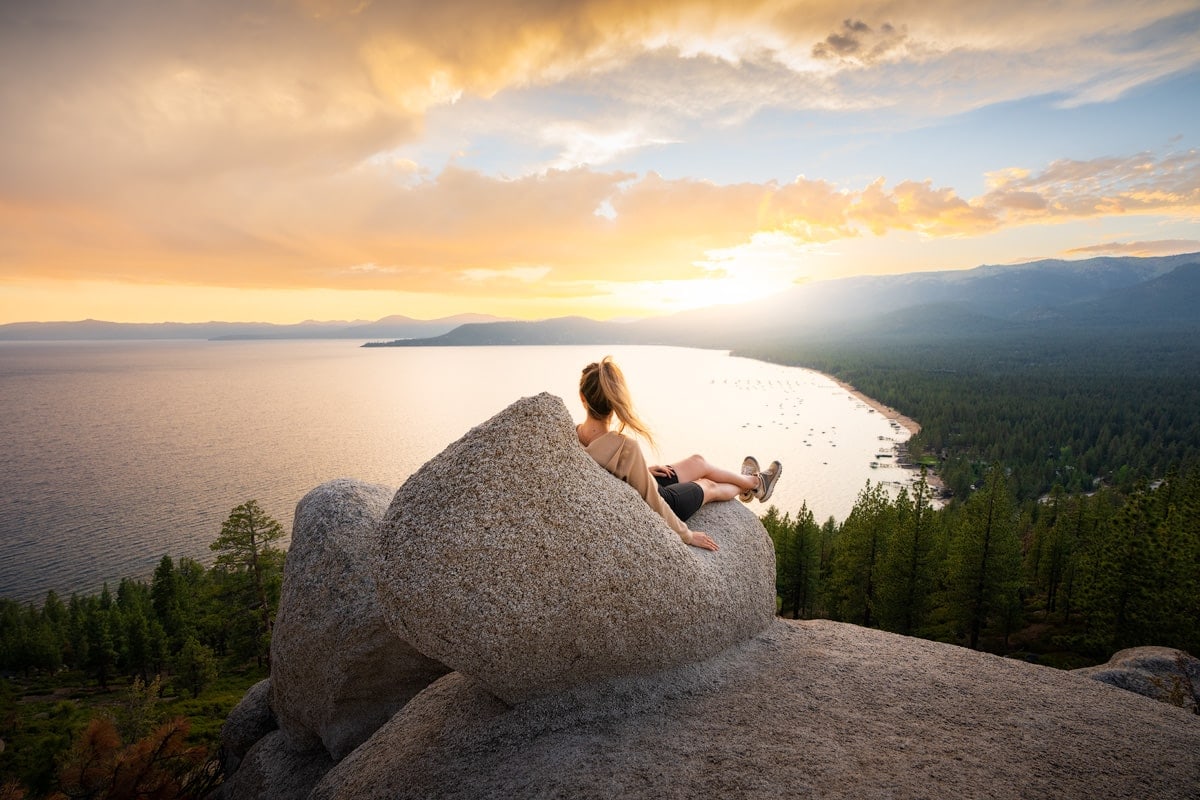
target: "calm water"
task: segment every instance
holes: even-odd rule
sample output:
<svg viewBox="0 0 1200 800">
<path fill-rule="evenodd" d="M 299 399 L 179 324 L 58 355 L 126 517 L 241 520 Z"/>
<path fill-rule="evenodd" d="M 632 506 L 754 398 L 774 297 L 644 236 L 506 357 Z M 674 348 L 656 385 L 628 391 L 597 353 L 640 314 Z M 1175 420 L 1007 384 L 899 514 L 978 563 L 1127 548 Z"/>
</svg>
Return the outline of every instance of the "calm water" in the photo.
<svg viewBox="0 0 1200 800">
<path fill-rule="evenodd" d="M 625 371 L 640 411 L 657 435 L 660 450 L 649 461 L 669 461 L 696 452 L 736 470 L 745 454 L 784 461 L 785 471 L 772 502 L 793 514 L 805 501 L 819 519 L 845 517 L 866 481 L 905 481 L 911 473 L 895 467 L 871 469 L 877 451 L 907 437 L 821 374 L 728 356 L 725 352 L 658 347 L 360 348 L 347 342 L 272 342 L 0 343 L 0 597 L 38 599 L 47 591 L 94 591 L 104 580 L 148 576 L 163 554 L 210 560 L 208 546 L 233 507 L 253 497 L 289 531 L 296 502 L 310 489 L 331 478 L 349 476 L 398 488 L 407 476 L 451 442 L 519 397 L 547 390 L 565 399 L 572 416 L 581 419 L 576 386 L 581 366 L 611 352 Z"/>
</svg>

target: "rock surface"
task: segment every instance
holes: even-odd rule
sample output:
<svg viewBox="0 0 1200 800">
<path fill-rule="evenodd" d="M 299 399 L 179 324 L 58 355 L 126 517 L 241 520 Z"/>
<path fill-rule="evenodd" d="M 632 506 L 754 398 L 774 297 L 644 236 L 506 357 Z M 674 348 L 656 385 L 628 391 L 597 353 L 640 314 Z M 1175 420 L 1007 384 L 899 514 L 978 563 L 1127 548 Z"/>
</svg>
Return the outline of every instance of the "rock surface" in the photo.
<svg viewBox="0 0 1200 800">
<path fill-rule="evenodd" d="M 713 553 L 686 546 L 633 490 L 602 469 L 578 445 L 572 421 L 561 398 L 544 394 L 522 399 L 474 429 L 421 468 L 399 490 L 380 527 L 378 585 L 394 631 L 420 651 L 478 681 L 503 701 L 515 703 L 609 678 L 648 673 L 706 658 L 754 635 L 772 622 L 775 606 L 774 553 L 767 534 L 754 514 L 737 502 L 708 505 L 695 518 L 695 528 L 715 534 L 722 550 Z"/>
<path fill-rule="evenodd" d="M 340 759 L 367 738 L 415 694 L 449 670 L 418 652 L 393 633 L 386 623 L 371 571 L 377 526 L 393 497 L 392 489 L 342 478 L 317 486 L 297 506 L 272 645 L 271 706 L 291 749 L 304 752 L 322 744 L 334 760 Z"/>
<path fill-rule="evenodd" d="M 301 752 L 291 749 L 282 731 L 274 731 L 255 744 L 247 754 L 238 771 L 228 778 L 223 787 L 223 798 L 242 798 L 257 800 L 294 800 L 307 797 L 312 789 L 334 763 L 320 746 L 313 750 Z"/>
<path fill-rule="evenodd" d="M 1167 702 L 1198 713 L 1197 700 L 1200 695 L 1200 659 L 1176 649 L 1161 647 L 1138 647 L 1117 651 L 1106 664 L 1074 670 L 1078 674 L 1163 702 Z"/>
<path fill-rule="evenodd" d="M 478 682 L 453 673 L 427 689 L 317 784 L 311 798 L 662 797 L 939 798 L 1144 798 L 1194 800 L 1200 792 L 1200 717 L 1064 672 L 947 645 L 829 621 L 778 621 L 758 636 L 707 661 L 625 681 L 614 688 L 584 687 L 507 709 Z"/>
<path fill-rule="evenodd" d="M 222 763 L 227 775 L 237 771 L 240 763 L 252 746 L 278 727 L 269 705 L 270 691 L 270 679 L 264 679 L 250 688 L 235 708 L 230 712 L 222 726 L 220 734 Z"/>
</svg>

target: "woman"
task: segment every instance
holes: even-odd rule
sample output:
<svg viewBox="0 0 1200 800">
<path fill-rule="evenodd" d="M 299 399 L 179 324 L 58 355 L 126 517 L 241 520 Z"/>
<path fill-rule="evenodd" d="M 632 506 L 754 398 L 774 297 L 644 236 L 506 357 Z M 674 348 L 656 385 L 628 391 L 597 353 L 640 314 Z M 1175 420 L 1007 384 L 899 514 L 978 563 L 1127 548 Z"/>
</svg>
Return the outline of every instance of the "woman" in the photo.
<svg viewBox="0 0 1200 800">
<path fill-rule="evenodd" d="M 775 460 L 766 471 L 761 471 L 754 457 L 745 458 L 741 474 L 717 468 L 696 454 L 673 465 L 647 467 L 637 441 L 621 433 L 626 427 L 653 443 L 652 434 L 636 414 L 623 374 L 609 355 L 599 362 L 586 365 L 580 377 L 580 395 L 587 418 L 576 427 L 578 439 L 592 457 L 609 472 L 629 483 L 687 544 L 714 551 L 719 547 L 706 533 L 689 530 L 686 522 L 701 506 L 712 501 L 739 498 L 746 502 L 755 498 L 765 502 L 770 497 L 781 472 L 781 464 Z M 615 431 L 609 431 L 615 415 L 619 428 Z"/>
</svg>

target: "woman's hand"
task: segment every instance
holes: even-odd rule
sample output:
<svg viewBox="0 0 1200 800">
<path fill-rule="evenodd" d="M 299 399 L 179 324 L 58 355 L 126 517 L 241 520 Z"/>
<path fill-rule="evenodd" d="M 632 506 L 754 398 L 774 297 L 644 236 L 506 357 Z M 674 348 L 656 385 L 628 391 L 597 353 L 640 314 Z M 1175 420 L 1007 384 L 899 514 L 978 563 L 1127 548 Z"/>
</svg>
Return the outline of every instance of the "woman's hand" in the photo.
<svg viewBox="0 0 1200 800">
<path fill-rule="evenodd" d="M 715 541 L 704 532 L 692 530 L 690 545 L 696 547 L 716 552 L 719 548 Z"/>
<path fill-rule="evenodd" d="M 654 476 L 667 478 L 674 477 L 674 471 L 671 466 L 653 465 L 648 468 L 650 473 Z"/>
</svg>

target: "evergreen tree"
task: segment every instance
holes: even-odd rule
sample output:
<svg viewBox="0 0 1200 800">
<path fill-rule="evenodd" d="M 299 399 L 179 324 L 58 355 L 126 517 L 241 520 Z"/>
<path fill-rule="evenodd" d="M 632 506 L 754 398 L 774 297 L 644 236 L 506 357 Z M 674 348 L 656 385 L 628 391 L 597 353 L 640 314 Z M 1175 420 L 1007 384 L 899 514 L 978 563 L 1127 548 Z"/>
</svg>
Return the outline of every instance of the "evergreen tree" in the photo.
<svg viewBox="0 0 1200 800">
<path fill-rule="evenodd" d="M 184 613 L 183 588 L 173 560 L 165 554 L 154 571 L 150 588 L 150 598 L 155 617 L 171 643 L 176 647 L 180 646 L 187 636 L 193 633 Z"/>
<path fill-rule="evenodd" d="M 117 662 L 118 654 L 112 628 L 111 601 L 106 609 L 104 602 L 94 602 L 88 610 L 85 620 L 85 635 L 87 658 L 85 662 L 86 667 L 96 678 L 101 688 L 107 690 L 109 679 Z M 108 596 L 106 591 L 101 597 Z"/>
<path fill-rule="evenodd" d="M 931 596 L 935 585 L 935 571 L 939 565 L 934 558 L 936 531 L 935 516 L 930 506 L 932 492 L 922 471 L 921 479 L 913 488 L 912 496 L 903 488 L 894 504 L 896 519 L 881 567 L 880 610 L 881 627 L 911 636 L 925 621 Z"/>
<path fill-rule="evenodd" d="M 216 660 L 211 650 L 200 643 L 193 637 L 188 637 L 175 659 L 174 670 L 177 679 L 194 697 L 198 697 L 201 692 L 217 678 Z"/>
<path fill-rule="evenodd" d="M 265 513 L 254 499 L 234 508 L 222 527 L 220 535 L 209 547 L 218 553 L 215 565 L 236 578 L 244 577 L 249 608 L 256 617 L 259 661 L 269 663 L 269 645 L 274 613 L 278 600 L 278 592 L 282 577 L 283 552 L 271 544 L 284 536 L 284 531 L 280 523 Z"/>
<path fill-rule="evenodd" d="M 1160 644 L 1154 640 L 1160 616 L 1162 555 L 1154 518 L 1153 502 L 1147 491 L 1139 491 L 1130 496 L 1117 513 L 1102 526 L 1095 548 L 1089 554 L 1083 602 L 1087 614 L 1088 638 L 1101 653 L 1144 644 Z"/>
<path fill-rule="evenodd" d="M 954 534 L 949 555 L 948 585 L 951 613 L 967 636 L 970 648 L 977 649 L 980 637 L 990 618 L 1000 614 L 1009 615 L 1019 594 L 1021 561 L 1020 542 L 1017 533 L 1017 510 L 1009 492 L 1004 471 L 995 464 L 986 477 L 984 486 L 968 499 Z"/>
<path fill-rule="evenodd" d="M 881 571 L 887 541 L 895 524 L 895 513 L 881 484 L 873 486 L 868 482 L 841 528 L 835 543 L 830 584 L 836 614 L 838 618 L 868 627 L 877 624 Z"/>
<path fill-rule="evenodd" d="M 815 522 L 811 511 L 804 504 L 794 522 L 785 516 L 776 545 L 777 587 L 782 603 L 782 610 L 797 619 L 810 617 L 816 602 L 820 564 L 821 531 Z"/>
</svg>

